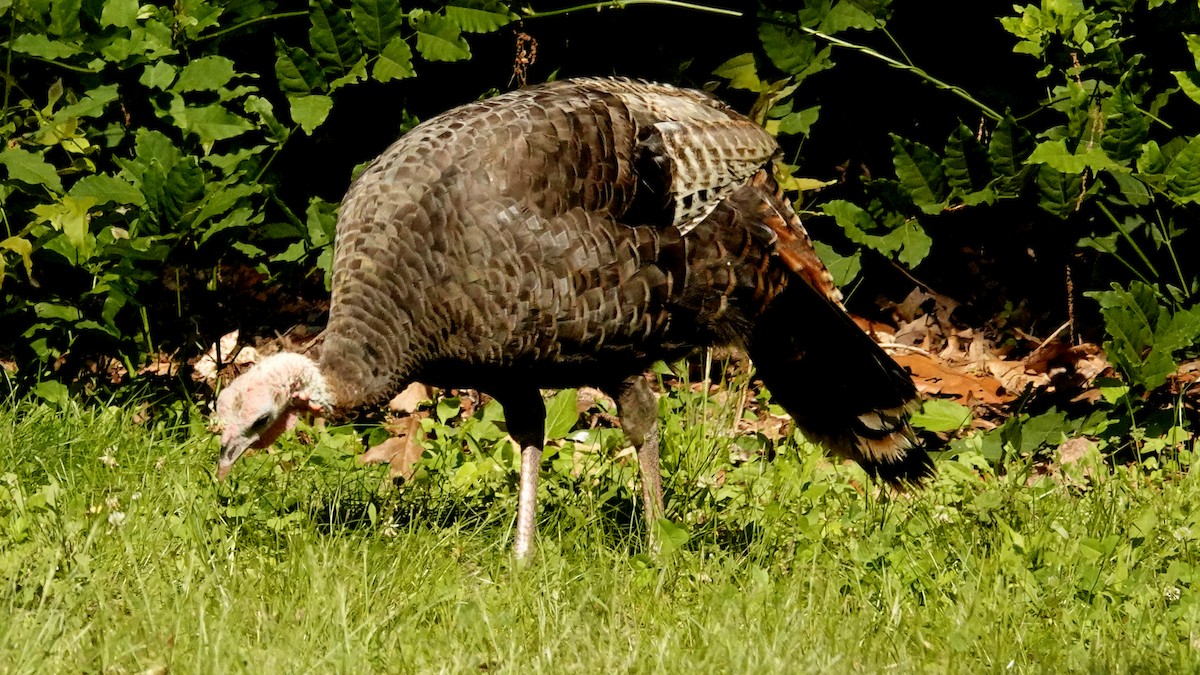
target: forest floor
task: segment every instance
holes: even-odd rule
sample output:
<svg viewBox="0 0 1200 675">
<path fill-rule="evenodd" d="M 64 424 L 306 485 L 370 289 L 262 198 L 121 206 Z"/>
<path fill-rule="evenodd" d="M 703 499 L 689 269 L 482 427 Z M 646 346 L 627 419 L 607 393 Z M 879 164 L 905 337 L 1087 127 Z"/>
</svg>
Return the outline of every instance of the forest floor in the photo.
<svg viewBox="0 0 1200 675">
<path fill-rule="evenodd" d="M 215 443 L 200 423 L 148 421 L 124 408 L 61 409 L 22 401 L 0 405 L 0 672 L 213 673 L 390 672 L 856 672 L 1197 671 L 1200 661 L 1200 481 L 1186 468 L 1119 467 L 1086 457 L 1052 475 L 1021 469 L 999 476 L 970 451 L 938 462 L 939 476 L 921 492 L 897 495 L 871 487 L 856 468 L 829 462 L 807 443 L 781 442 L 767 459 L 748 456 L 737 441 L 696 419 L 686 395 L 670 395 L 684 403 L 665 419 L 664 459 L 670 523 L 660 525 L 664 552 L 647 556 L 635 502 L 634 464 L 624 452 L 590 452 L 581 444 L 552 447 L 544 465 L 538 553 L 527 567 L 515 564 L 510 553 L 516 459 L 505 442 L 492 447 L 489 462 L 467 461 L 440 471 L 435 442 L 424 460 L 431 468 L 400 488 L 388 487 L 385 467 L 358 465 L 344 443 L 355 435 L 311 427 L 274 454 L 246 458 L 225 484 L 214 481 Z"/>
</svg>

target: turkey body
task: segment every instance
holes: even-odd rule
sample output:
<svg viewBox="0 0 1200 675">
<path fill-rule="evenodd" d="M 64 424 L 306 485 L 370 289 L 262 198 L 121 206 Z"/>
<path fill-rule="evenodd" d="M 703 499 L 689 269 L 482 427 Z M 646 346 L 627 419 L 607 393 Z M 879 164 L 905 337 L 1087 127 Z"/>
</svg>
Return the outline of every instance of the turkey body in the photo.
<svg viewBox="0 0 1200 675">
<path fill-rule="evenodd" d="M 929 459 L 913 442 L 906 416 L 917 396 L 909 377 L 849 320 L 799 221 L 770 176 L 778 145 L 769 134 L 719 101 L 701 92 L 629 80 L 592 78 L 569 80 L 517 91 L 463 106 L 422 123 L 386 150 L 353 182 L 341 206 L 335 246 L 331 310 L 320 365 L 339 406 L 353 406 L 387 395 L 409 381 L 483 390 L 504 404 L 510 432 L 524 447 L 542 446 L 540 389 L 594 384 L 615 396 L 630 440 L 639 446 L 654 435 L 654 477 L 657 481 L 656 409 L 642 374 L 651 363 L 709 345 L 730 344 L 746 348 L 775 397 L 810 435 L 889 480 L 916 480 L 929 472 Z"/>
</svg>

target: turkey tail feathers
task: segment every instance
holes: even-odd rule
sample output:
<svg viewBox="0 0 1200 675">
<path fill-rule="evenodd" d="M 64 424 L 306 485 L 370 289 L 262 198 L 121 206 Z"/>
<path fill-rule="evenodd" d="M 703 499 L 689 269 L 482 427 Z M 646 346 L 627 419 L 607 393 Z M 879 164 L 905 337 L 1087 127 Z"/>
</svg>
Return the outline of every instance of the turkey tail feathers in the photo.
<svg viewBox="0 0 1200 675">
<path fill-rule="evenodd" d="M 776 233 L 775 253 L 802 283 L 789 283 L 757 319 L 748 349 L 775 401 L 787 409 L 807 436 L 827 446 L 834 454 L 853 459 L 871 475 L 894 485 L 919 484 L 934 473 L 932 461 L 917 440 L 908 419 L 920 404 L 912 378 L 854 323 L 841 305 L 842 296 L 815 252 L 807 234 L 788 202 L 774 190 L 773 181 L 757 176 L 770 196 L 763 202 L 762 221 Z"/>
</svg>

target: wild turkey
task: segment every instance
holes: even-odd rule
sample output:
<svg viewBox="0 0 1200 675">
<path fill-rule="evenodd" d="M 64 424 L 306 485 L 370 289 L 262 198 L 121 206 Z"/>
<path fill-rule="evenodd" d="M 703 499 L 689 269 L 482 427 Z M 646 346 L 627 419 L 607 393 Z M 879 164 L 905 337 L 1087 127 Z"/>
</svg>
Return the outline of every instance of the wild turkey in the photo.
<svg viewBox="0 0 1200 675">
<path fill-rule="evenodd" d="M 224 389 L 216 406 L 222 431 L 221 478 L 247 447 L 266 447 L 295 422 L 297 411 L 353 407 L 388 395 L 410 381 L 485 391 L 503 404 L 509 434 L 523 447 L 515 553 L 521 558 L 531 551 L 545 411 L 539 389 L 595 385 L 615 398 L 627 439 L 638 448 L 645 516 L 651 524 L 663 513 L 658 457 L 657 405 L 643 373 L 656 359 L 674 360 L 700 347 L 721 344 L 745 347 L 772 394 L 808 435 L 890 483 L 918 482 L 932 472 L 931 460 L 916 443 L 907 418 L 918 400 L 910 377 L 852 322 L 804 229 L 771 176 L 778 145 L 763 129 L 704 92 L 624 79 L 589 78 L 563 81 L 524 89 L 460 107 L 424 122 L 387 149 L 350 187 L 341 207 L 335 246 L 331 308 L 319 365 L 295 353 L 268 358 Z"/>
</svg>

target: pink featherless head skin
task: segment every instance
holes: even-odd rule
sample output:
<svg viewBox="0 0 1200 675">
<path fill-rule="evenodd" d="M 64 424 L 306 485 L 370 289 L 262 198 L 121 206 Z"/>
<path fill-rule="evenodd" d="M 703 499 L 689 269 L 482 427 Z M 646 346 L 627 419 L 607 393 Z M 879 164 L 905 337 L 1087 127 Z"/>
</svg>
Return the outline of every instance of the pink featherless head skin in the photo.
<svg viewBox="0 0 1200 675">
<path fill-rule="evenodd" d="M 236 379 L 222 391 L 217 400 L 215 417 L 221 436 L 221 453 L 217 473 L 218 480 L 223 480 L 234 464 L 248 448 L 268 448 L 284 432 L 294 428 L 300 412 L 322 413 L 332 406 L 332 402 L 323 378 L 316 364 L 306 356 L 284 352 L 267 357 Z"/>
</svg>

